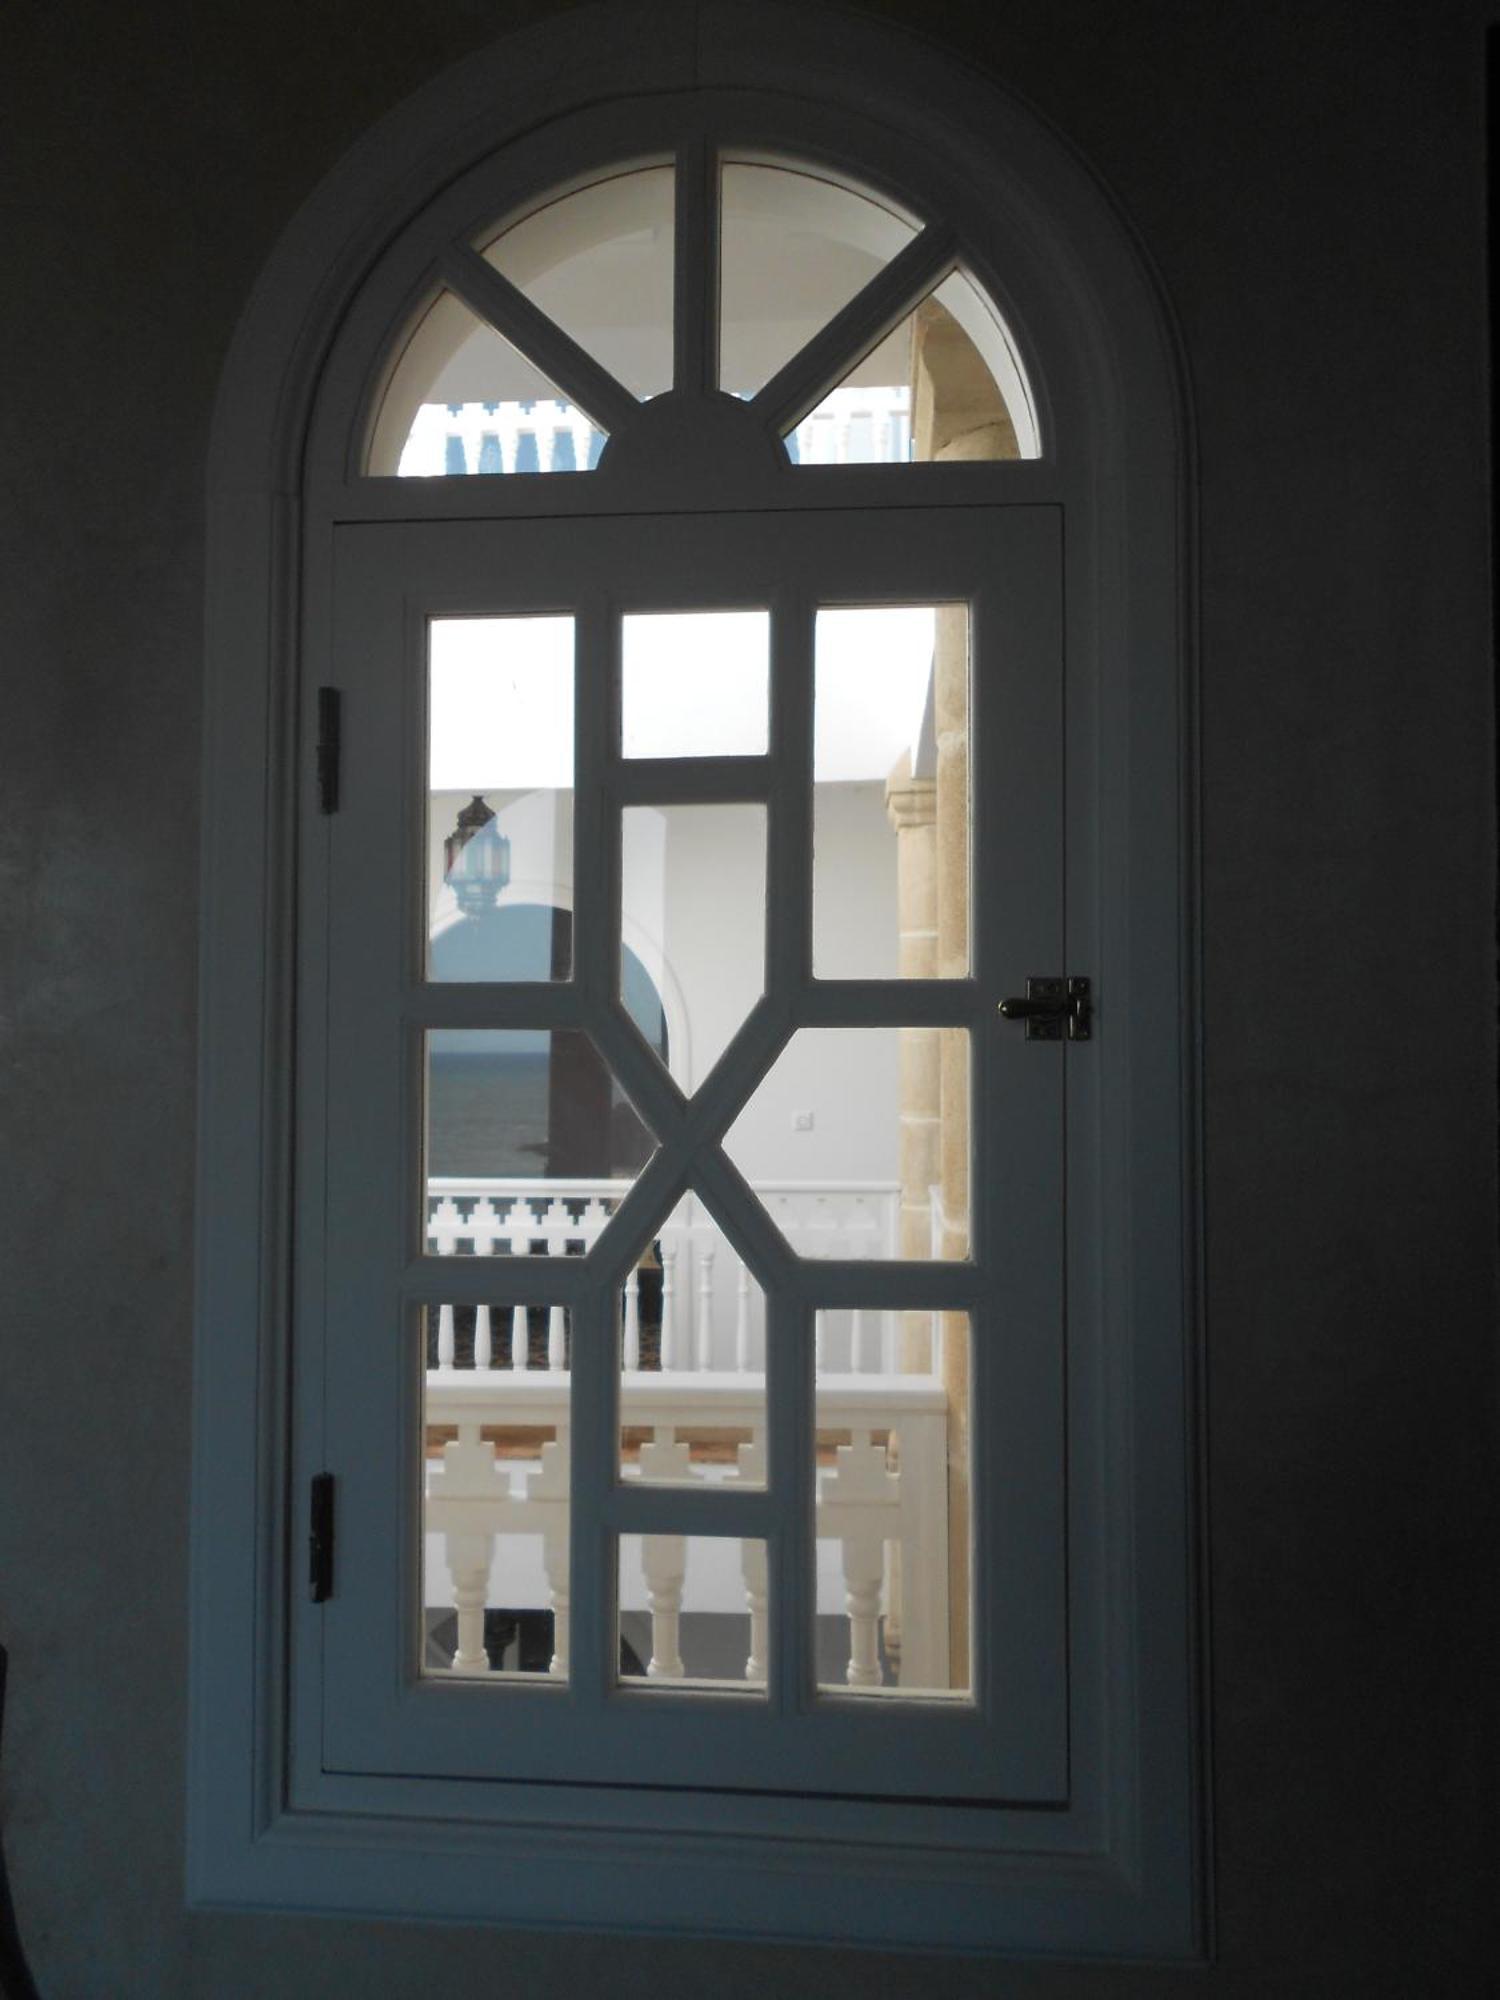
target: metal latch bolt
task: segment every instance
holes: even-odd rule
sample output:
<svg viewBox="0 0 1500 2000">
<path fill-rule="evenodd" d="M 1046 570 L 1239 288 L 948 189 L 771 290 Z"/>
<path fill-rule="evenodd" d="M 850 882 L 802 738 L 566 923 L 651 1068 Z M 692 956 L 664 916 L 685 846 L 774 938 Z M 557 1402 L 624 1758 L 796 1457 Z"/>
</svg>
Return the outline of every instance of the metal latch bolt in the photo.
<svg viewBox="0 0 1500 2000">
<path fill-rule="evenodd" d="M 999 1012 L 1006 1020 L 1024 1020 L 1026 1040 L 1062 1040 L 1065 1026 L 1068 1040 L 1090 1040 L 1092 1020 L 1091 983 L 1088 978 L 1033 977 L 1027 979 L 1025 996 L 1006 997 L 999 1004 Z"/>
</svg>

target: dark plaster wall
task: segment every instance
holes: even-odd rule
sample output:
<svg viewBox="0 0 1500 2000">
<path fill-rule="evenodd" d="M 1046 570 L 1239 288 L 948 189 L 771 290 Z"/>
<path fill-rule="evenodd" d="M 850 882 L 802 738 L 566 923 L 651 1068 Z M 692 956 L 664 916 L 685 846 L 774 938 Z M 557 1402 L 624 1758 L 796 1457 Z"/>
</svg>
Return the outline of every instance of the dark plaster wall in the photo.
<svg viewBox="0 0 1500 2000">
<path fill-rule="evenodd" d="M 1487 7 L 1464 0 L 1002 0 L 878 6 L 998 72 L 1071 136 L 1135 218 L 1180 317 L 1200 421 L 1207 1172 L 1218 1961 L 1209 1972 L 1053 1967 L 184 1914 L 181 1888 L 202 476 L 213 386 L 251 279 L 296 206 L 364 127 L 438 69 L 546 4 L 265 0 L 254 7 L 5 0 L 0 85 L 6 200 L 0 466 L 0 1104 L 3 1361 L 0 1415 L 0 1631 L 14 1658 L 1 1800 L 20 1914 L 46 1995 L 335 1996 L 481 1993 L 946 1996 L 1481 1994 L 1493 1945 L 1494 1397 L 1493 742 L 1485 522 L 1481 48 Z"/>
</svg>

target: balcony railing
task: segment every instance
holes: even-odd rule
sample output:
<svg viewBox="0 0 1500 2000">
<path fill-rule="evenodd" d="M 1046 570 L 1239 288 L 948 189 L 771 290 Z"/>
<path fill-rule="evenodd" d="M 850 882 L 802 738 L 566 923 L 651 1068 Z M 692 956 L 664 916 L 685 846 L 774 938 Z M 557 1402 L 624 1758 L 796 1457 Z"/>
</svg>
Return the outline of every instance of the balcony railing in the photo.
<svg viewBox="0 0 1500 2000">
<path fill-rule="evenodd" d="M 500 1325 L 485 1305 L 464 1313 L 441 1305 L 430 1338 L 426 1384 L 428 1605 L 438 1602 L 441 1564 L 448 1571 L 457 1630 L 451 1665 L 456 1672 L 489 1672 L 483 1634 L 487 1604 L 518 1610 L 518 1588 L 552 1613 L 552 1674 L 567 1673 L 569 1358 L 563 1309 L 511 1308 Z M 851 1687 L 950 1688 L 948 1628 L 948 1417 L 934 1325 L 923 1346 L 931 1371 L 899 1371 L 897 1312 L 829 1312 L 818 1315 L 816 1538 L 838 1561 Z M 762 1483 L 765 1470 L 764 1305 L 758 1288 L 718 1226 L 689 1195 L 676 1208 L 625 1285 L 620 1309 L 622 1477 L 682 1484 Z M 428 1247 L 435 1255 L 580 1256 L 594 1243 L 628 1191 L 630 1182 L 445 1178 L 429 1182 Z M 804 1256 L 894 1257 L 900 1192 L 896 1184 L 773 1182 L 755 1189 L 792 1247 Z M 682 1537 L 643 1536 L 640 1579 L 621 1575 L 620 1594 L 650 1607 L 651 1679 L 679 1679 L 685 1671 L 678 1639 L 685 1585 Z M 766 1674 L 764 1545 L 743 1543 L 735 1592 L 749 1620 L 744 1675 L 752 1683 Z M 542 1553 L 528 1594 L 516 1536 Z M 708 1579 L 708 1597 L 725 1603 L 725 1576 Z M 725 1539 L 719 1561 L 733 1564 L 733 1545 Z"/>
</svg>

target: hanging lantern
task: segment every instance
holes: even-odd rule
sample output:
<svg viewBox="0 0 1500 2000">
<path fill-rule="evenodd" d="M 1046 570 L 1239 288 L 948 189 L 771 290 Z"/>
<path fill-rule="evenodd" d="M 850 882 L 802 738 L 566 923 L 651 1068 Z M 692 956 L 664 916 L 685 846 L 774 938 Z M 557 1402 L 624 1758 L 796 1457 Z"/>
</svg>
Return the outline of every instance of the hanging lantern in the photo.
<svg viewBox="0 0 1500 2000">
<path fill-rule="evenodd" d="M 492 908 L 510 879 L 510 841 L 499 831 L 496 816 L 481 795 L 474 795 L 471 804 L 460 813 L 454 830 L 444 841 L 445 881 L 453 888 L 462 914 L 475 917 Z"/>
</svg>

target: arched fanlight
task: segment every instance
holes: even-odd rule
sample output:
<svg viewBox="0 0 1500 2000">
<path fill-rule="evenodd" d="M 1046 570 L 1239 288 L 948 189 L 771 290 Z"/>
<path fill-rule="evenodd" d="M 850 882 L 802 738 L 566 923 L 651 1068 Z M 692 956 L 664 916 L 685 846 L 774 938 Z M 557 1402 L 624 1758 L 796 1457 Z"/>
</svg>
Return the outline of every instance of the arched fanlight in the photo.
<svg viewBox="0 0 1500 2000">
<path fill-rule="evenodd" d="M 792 465 L 904 463 L 950 456 L 952 440 L 923 416 L 930 403 L 963 404 L 967 432 L 989 432 L 980 456 L 1028 459 L 1040 455 L 1036 402 L 1005 317 L 941 232 L 883 197 L 802 162 L 760 156 L 722 160 L 711 256 L 717 272 L 717 394 L 749 403 Z M 643 405 L 686 386 L 673 380 L 674 166 L 624 168 L 553 196 L 460 247 L 444 267 L 445 284 L 414 315 L 397 340 L 369 435 L 367 472 L 408 477 L 593 471 L 608 440 Z M 911 265 L 910 291 L 871 325 L 861 325 L 859 306 Z M 799 361 L 817 357 L 809 382 L 799 383 Z M 791 382 L 803 388 L 789 409 L 781 391 Z"/>
</svg>

